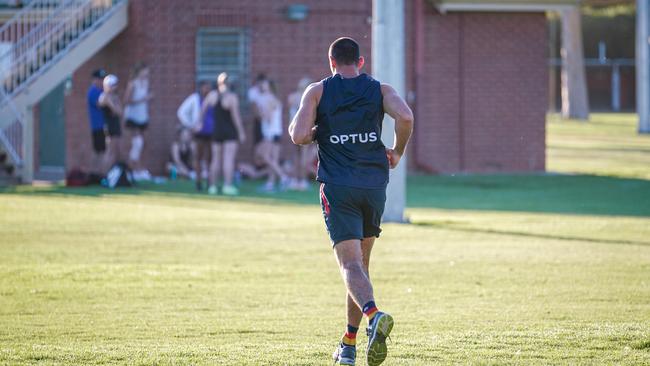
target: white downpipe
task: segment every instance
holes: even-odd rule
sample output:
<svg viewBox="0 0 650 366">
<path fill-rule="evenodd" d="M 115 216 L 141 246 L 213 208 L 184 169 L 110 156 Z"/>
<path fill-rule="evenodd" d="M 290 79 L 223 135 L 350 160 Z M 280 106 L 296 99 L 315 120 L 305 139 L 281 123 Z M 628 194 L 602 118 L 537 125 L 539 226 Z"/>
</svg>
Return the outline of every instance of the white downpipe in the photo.
<svg viewBox="0 0 650 366">
<path fill-rule="evenodd" d="M 392 85 L 401 97 L 406 97 L 405 72 L 405 17 L 404 0 L 373 0 L 372 33 L 372 73 L 377 80 Z M 390 182 L 387 188 L 387 198 L 383 221 L 388 222 L 405 222 L 404 211 L 406 203 L 406 173 L 407 159 L 403 156 L 397 168 L 390 171 Z M 382 140 L 387 147 L 392 147 L 394 143 L 394 129 L 395 121 L 386 115 L 383 124 Z"/>
</svg>

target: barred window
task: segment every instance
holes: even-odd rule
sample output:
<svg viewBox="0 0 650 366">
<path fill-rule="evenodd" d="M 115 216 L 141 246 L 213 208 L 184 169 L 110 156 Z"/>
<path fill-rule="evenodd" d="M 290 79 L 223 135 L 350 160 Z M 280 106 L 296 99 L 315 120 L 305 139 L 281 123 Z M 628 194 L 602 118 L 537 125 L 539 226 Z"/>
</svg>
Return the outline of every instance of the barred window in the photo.
<svg viewBox="0 0 650 366">
<path fill-rule="evenodd" d="M 196 58 L 196 75 L 197 81 L 208 81 L 214 83 L 218 75 L 222 72 L 228 72 L 230 83 L 232 88 L 239 96 L 241 101 L 244 102 L 246 93 L 249 83 L 249 38 L 247 30 L 242 28 L 218 27 L 200 28 L 197 35 L 196 49 L 197 53 Z"/>
</svg>

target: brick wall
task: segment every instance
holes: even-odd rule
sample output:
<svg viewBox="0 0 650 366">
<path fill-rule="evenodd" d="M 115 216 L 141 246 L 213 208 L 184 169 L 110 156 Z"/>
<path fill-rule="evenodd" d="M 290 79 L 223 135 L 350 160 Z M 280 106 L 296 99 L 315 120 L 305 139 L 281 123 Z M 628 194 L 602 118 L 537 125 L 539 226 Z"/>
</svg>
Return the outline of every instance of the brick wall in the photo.
<svg viewBox="0 0 650 366">
<path fill-rule="evenodd" d="M 409 98 L 416 110 L 416 136 L 411 148 L 411 167 L 436 172 L 477 171 L 523 171 L 544 169 L 544 115 L 546 108 L 546 30 L 544 14 L 438 14 L 428 2 L 424 1 L 422 67 L 421 76 L 414 72 L 415 35 L 413 2 L 407 0 L 407 88 L 415 98 Z M 77 166 L 88 168 L 91 152 L 85 97 L 92 70 L 102 67 L 119 76 L 124 87 L 132 65 L 138 61 L 150 63 L 152 73 L 151 86 L 155 98 L 150 105 L 151 127 L 147 133 L 144 160 L 152 172 L 161 174 L 176 125 L 176 109 L 187 95 L 193 91 L 195 80 L 195 46 L 197 30 L 201 27 L 249 27 L 251 53 L 251 77 L 262 71 L 277 81 L 283 102 L 301 77 L 305 75 L 317 80 L 329 75 L 326 50 L 332 40 L 341 35 L 350 35 L 360 42 L 370 70 L 371 1 L 303 0 L 311 9 L 306 21 L 294 23 L 285 20 L 284 9 L 295 1 L 224 0 L 218 1 L 131 0 L 129 27 L 104 49 L 73 74 L 73 91 L 66 97 L 67 169 Z M 284 155 L 290 157 L 296 150 L 285 135 Z M 249 159 L 253 147 L 248 143 L 242 147 L 240 159 Z M 252 125 L 245 119 L 251 137 Z M 123 149 L 128 148 L 128 141 L 123 140 Z"/>
<path fill-rule="evenodd" d="M 424 33 L 425 55 L 424 80 L 416 85 L 418 120 L 416 126 L 417 135 L 412 157 L 415 166 L 427 171 L 444 173 L 457 172 L 540 171 L 545 169 L 545 116 L 547 99 L 546 32 L 546 21 L 543 14 L 483 13 L 462 13 L 441 15 L 429 8 L 425 15 Z"/>
</svg>

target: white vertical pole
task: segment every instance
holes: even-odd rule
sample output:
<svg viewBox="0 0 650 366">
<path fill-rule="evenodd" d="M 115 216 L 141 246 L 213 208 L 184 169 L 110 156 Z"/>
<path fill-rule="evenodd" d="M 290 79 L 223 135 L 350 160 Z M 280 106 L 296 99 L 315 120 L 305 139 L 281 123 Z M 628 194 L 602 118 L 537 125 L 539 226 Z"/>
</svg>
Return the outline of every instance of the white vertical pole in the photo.
<svg viewBox="0 0 650 366">
<path fill-rule="evenodd" d="M 620 87 L 621 89 L 620 80 L 620 65 L 617 63 L 613 63 L 612 67 L 611 86 L 611 99 L 612 111 L 619 112 L 621 107 L 620 102 Z"/>
<path fill-rule="evenodd" d="M 22 162 L 23 160 L 21 181 L 25 184 L 30 184 L 33 182 L 34 174 L 34 131 L 33 110 L 32 106 L 28 106 L 23 111 L 22 136 Z"/>
<path fill-rule="evenodd" d="M 373 0 L 372 33 L 372 69 L 373 77 L 380 81 L 392 85 L 402 98 L 406 96 L 405 73 L 405 17 L 404 0 Z M 406 168 L 407 162 L 404 156 L 398 167 L 390 171 L 390 182 L 387 189 L 387 198 L 383 222 L 405 222 L 404 209 L 406 202 Z M 387 147 L 392 147 L 394 143 L 394 120 L 386 115 L 383 124 L 382 140 Z"/>
<path fill-rule="evenodd" d="M 650 133 L 650 23 L 650 5 L 647 0 L 637 0 L 637 27 L 636 60 L 637 96 L 637 109 L 639 120 L 639 125 L 638 129 L 639 133 Z"/>
<path fill-rule="evenodd" d="M 575 6 L 561 11 L 562 27 L 562 47 L 561 51 L 562 61 L 562 71 L 561 75 L 562 87 L 562 116 L 565 118 L 573 118 L 581 120 L 589 120 L 589 108 L 584 59 L 582 30 L 581 25 L 581 14 L 579 6 Z"/>
</svg>

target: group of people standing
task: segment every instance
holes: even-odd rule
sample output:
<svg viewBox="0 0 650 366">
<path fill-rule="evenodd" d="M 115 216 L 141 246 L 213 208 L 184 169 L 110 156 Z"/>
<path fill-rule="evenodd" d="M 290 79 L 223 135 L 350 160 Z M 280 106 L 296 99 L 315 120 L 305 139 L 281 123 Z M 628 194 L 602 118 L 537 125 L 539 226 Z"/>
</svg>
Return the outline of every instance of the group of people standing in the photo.
<svg viewBox="0 0 650 366">
<path fill-rule="evenodd" d="M 315 160 L 315 151 L 314 147 L 302 148 L 291 164 L 288 159 L 281 160 L 281 141 L 284 130 L 282 101 L 278 97 L 274 83 L 263 75 L 259 75 L 246 95 L 252 109 L 253 120 L 254 158 L 252 163 L 241 162 L 237 165 L 237 156 L 239 147 L 247 138 L 240 110 L 239 96 L 231 90 L 227 73 L 221 73 L 217 78 L 216 87 L 213 91 L 209 82 L 200 82 L 197 91 L 186 98 L 178 109 L 177 114 L 180 124 L 176 141 L 171 146 L 171 161 L 168 168 L 173 174 L 179 174 L 195 180 L 197 189 L 202 191 L 206 186 L 208 194 L 238 195 L 239 191 L 235 183 L 235 176 L 257 179 L 266 177 L 266 181 L 259 191 L 270 193 L 287 189 L 306 190 L 309 186 L 307 180 L 309 172 L 314 170 L 307 167 Z M 302 79 L 296 91 L 288 97 L 290 116 L 297 111 L 302 93 L 309 83 L 308 79 Z M 207 185 L 202 184 L 207 179 Z"/>
<path fill-rule="evenodd" d="M 134 180 L 151 180 L 151 175 L 142 163 L 142 154 L 145 142 L 144 134 L 149 124 L 148 102 L 154 97 L 149 88 L 149 67 L 143 63 L 138 63 L 134 68 L 126 88 L 124 98 L 120 98 L 118 91 L 119 80 L 117 76 L 108 73 L 102 69 L 95 70 L 92 75 L 92 82 L 87 93 L 87 104 L 90 122 L 93 151 L 93 171 L 102 175 L 114 164 L 118 162 L 128 161 L 128 165 L 133 171 Z M 130 142 L 130 148 L 126 160 L 121 151 L 122 126 L 124 126 Z"/>
<path fill-rule="evenodd" d="M 195 181 L 196 187 L 200 192 L 206 189 L 208 194 L 238 195 L 237 178 L 267 179 L 258 190 L 271 193 L 281 190 L 305 190 L 309 188 L 308 179 L 315 169 L 316 147 L 312 146 L 298 148 L 291 157 L 283 159 L 281 143 L 285 129 L 282 100 L 278 96 L 274 82 L 261 73 L 246 94 L 252 112 L 254 152 L 252 162 L 237 162 L 239 147 L 247 138 L 241 111 L 241 105 L 238 95 L 232 91 L 228 74 L 224 72 L 218 75 L 215 88 L 208 80 L 200 82 L 196 91 L 186 98 L 177 110 L 179 124 L 175 138 L 172 144 L 167 168 L 172 178 L 183 176 Z M 145 132 L 149 124 L 149 103 L 153 97 L 149 82 L 150 70 L 146 64 L 138 63 L 134 68 L 122 98 L 118 93 L 119 79 L 100 68 L 92 73 L 93 80 L 87 94 L 87 101 L 94 155 L 93 160 L 93 172 L 103 175 L 114 163 L 123 162 L 133 171 L 133 178 L 137 181 L 145 181 L 153 178 L 141 160 L 145 144 Z M 311 82 L 307 77 L 299 81 L 297 88 L 287 99 L 290 121 L 298 110 L 302 93 Z M 123 127 L 131 148 L 123 154 L 121 150 Z"/>
<path fill-rule="evenodd" d="M 218 76 L 216 89 L 212 90 L 210 83 L 204 81 L 199 84 L 199 90 L 186 98 L 177 111 L 177 115 L 181 125 L 179 129 L 179 140 L 172 145 L 172 159 L 169 169 L 174 169 L 195 180 L 197 189 L 202 191 L 204 178 L 207 178 L 208 194 L 218 194 L 217 182 L 223 172 L 223 185 L 221 191 L 224 195 L 236 195 L 240 192 L 234 184 L 235 163 L 239 144 L 244 142 L 246 138 L 241 116 L 238 96 L 230 90 L 227 73 L 222 73 Z M 194 155 L 193 159 L 181 159 L 181 151 Z"/>
</svg>

